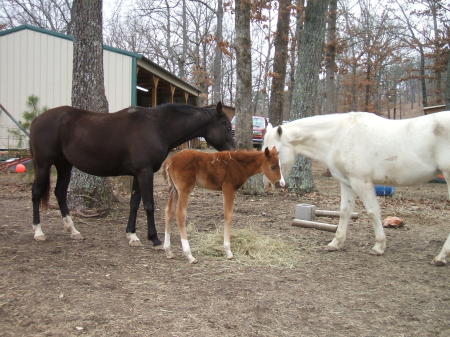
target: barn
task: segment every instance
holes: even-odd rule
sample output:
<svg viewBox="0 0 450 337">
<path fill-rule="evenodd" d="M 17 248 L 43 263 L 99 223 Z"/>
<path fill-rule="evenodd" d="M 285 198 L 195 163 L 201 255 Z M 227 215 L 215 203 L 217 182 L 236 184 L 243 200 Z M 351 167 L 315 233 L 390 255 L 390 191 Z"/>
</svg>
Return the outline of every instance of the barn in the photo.
<svg viewBox="0 0 450 337">
<path fill-rule="evenodd" d="M 49 108 L 71 104 L 73 37 L 29 25 L 22 25 L 8 30 L 0 31 L 0 104 L 17 120 L 21 120 L 23 112 L 27 109 L 26 102 L 28 97 L 32 95 L 38 96 L 41 107 L 45 106 Z M 106 95 L 109 103 L 109 111 L 114 112 L 131 105 L 146 106 L 154 106 L 164 103 L 187 103 L 196 105 L 201 91 L 197 88 L 182 80 L 142 55 L 104 45 L 104 71 Z M 12 119 L 5 112 L 0 110 L 0 149 L 9 149 L 17 147 L 17 137 L 9 131 L 17 128 Z"/>
</svg>

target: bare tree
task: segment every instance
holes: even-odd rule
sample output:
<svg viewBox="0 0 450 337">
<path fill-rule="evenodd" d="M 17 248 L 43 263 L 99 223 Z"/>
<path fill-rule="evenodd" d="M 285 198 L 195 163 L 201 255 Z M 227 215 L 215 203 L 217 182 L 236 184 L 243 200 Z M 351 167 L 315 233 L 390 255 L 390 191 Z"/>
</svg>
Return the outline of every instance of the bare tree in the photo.
<svg viewBox="0 0 450 337">
<path fill-rule="evenodd" d="M 297 71 L 293 96 L 293 101 L 292 114 L 295 119 L 308 117 L 314 114 L 317 96 L 321 62 L 323 57 L 323 49 L 325 34 L 326 16 L 329 0 L 309 0 L 305 9 L 305 16 L 304 27 L 301 33 L 300 42 L 301 40 L 298 58 Z M 311 165 L 311 161 L 305 157 L 300 156 L 293 167 L 293 171 L 290 177 L 289 189 L 297 193 L 305 193 L 310 192 L 315 189 L 312 173 Z"/>
<path fill-rule="evenodd" d="M 252 91 L 251 61 L 250 14 L 250 1 L 246 0 L 235 0 L 235 23 L 236 39 L 235 43 L 236 59 L 236 72 L 237 76 L 236 89 L 236 142 L 237 148 L 244 149 L 252 149 L 252 122 L 251 103 Z"/>
<path fill-rule="evenodd" d="M 337 35 L 336 31 L 337 9 L 337 0 L 330 0 L 330 4 L 328 12 L 327 25 L 327 43 L 326 47 L 325 68 L 326 72 L 325 87 L 325 96 L 324 113 L 329 113 L 336 112 L 336 108 L 337 104 L 335 75 L 337 71 L 336 58 L 336 53 Z"/>
<path fill-rule="evenodd" d="M 288 55 L 287 50 L 289 38 L 289 32 L 290 10 L 291 0 L 279 0 L 277 28 L 274 44 L 275 46 L 275 53 L 273 67 L 271 92 L 269 110 L 269 117 L 273 125 L 282 125 L 283 115 L 284 92 Z"/>
<path fill-rule="evenodd" d="M 102 30 L 102 0 L 74 0 L 74 25 L 73 68 L 72 91 L 72 106 L 83 109 L 106 113 L 108 112 L 108 104 L 105 93 L 104 84 L 103 57 Z M 69 199 L 71 204 L 79 209 L 94 208 L 109 208 L 112 198 L 112 191 L 110 185 L 105 178 L 91 176 L 74 169 L 70 187 Z"/>
<path fill-rule="evenodd" d="M 10 27 L 22 24 L 30 24 L 42 28 L 49 29 L 53 31 L 64 33 L 71 33 L 72 15 L 71 16 L 72 6 L 72 1 L 66 0 L 0 0 L 1 7 L 0 20 L 4 21 Z"/>
</svg>

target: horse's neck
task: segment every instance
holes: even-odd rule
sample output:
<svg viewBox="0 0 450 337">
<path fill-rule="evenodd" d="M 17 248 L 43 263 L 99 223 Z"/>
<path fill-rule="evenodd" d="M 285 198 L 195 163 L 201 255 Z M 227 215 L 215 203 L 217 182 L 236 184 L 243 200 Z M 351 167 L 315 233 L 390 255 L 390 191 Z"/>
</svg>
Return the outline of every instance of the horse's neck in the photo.
<svg viewBox="0 0 450 337">
<path fill-rule="evenodd" d="M 183 112 L 183 118 L 180 118 L 180 114 L 176 111 L 170 111 L 175 115 L 171 118 L 167 118 L 168 122 L 165 126 L 165 130 L 169 130 L 169 134 L 168 134 L 170 146 L 173 148 L 182 144 L 189 140 L 194 138 L 203 136 L 203 132 L 206 125 L 210 122 L 212 117 L 210 113 L 193 109 L 187 112 Z M 175 130 L 180 130 L 176 132 Z"/>
<path fill-rule="evenodd" d="M 256 151 L 237 151 L 235 152 L 230 152 L 232 160 L 233 160 L 239 165 L 241 173 L 245 173 L 247 179 L 248 178 L 257 173 L 261 172 L 261 168 L 264 160 L 264 152 Z"/>
<path fill-rule="evenodd" d="M 295 149 L 297 153 L 304 155 L 317 160 L 324 160 L 329 149 L 335 140 L 336 133 L 336 129 L 339 128 L 340 120 L 339 116 L 330 115 L 311 118 L 307 118 L 300 120 L 293 124 L 286 130 L 287 137 L 289 142 Z"/>
</svg>

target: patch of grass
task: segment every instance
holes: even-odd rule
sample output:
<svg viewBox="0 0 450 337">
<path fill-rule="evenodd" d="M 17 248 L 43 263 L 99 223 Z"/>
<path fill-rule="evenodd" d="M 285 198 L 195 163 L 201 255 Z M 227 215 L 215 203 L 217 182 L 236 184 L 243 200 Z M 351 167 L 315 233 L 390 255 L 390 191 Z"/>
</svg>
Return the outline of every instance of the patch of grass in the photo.
<svg viewBox="0 0 450 337">
<path fill-rule="evenodd" d="M 259 233 L 254 229 L 250 227 L 245 229 L 232 229 L 231 249 L 237 262 L 247 265 L 261 265 L 294 268 L 297 262 L 301 257 L 300 252 L 293 243 L 289 243 L 277 237 L 273 237 Z M 188 228 L 192 243 L 191 246 L 194 252 L 206 256 L 217 257 L 226 259 L 223 247 L 223 228 L 220 228 L 213 232 L 200 232 L 196 230 L 195 225 L 189 224 Z"/>
</svg>

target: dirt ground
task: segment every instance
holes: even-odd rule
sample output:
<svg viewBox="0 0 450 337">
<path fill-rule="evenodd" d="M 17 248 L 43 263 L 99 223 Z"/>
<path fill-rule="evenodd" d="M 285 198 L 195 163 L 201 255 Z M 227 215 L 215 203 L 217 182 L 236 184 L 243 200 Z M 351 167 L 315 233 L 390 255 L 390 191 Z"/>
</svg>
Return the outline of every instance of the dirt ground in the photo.
<svg viewBox="0 0 450 337">
<path fill-rule="evenodd" d="M 128 211 L 128 202 L 120 203 L 105 219 L 74 218 L 75 225 L 86 239 L 73 242 L 63 230 L 59 211 L 52 209 L 42 214 L 43 228 L 48 241 L 35 243 L 31 226 L 30 184 L 16 174 L 0 174 L 0 336 L 242 336 L 374 336 L 450 336 L 450 266 L 436 267 L 428 264 L 441 248 L 449 232 L 450 204 L 446 202 L 446 185 L 430 183 L 419 187 L 399 188 L 393 197 L 379 197 L 383 216 L 393 215 L 405 218 L 406 226 L 401 229 L 387 229 L 388 248 L 384 256 L 372 256 L 370 252 L 374 239 L 372 227 L 360 203 L 356 207 L 361 216 L 350 224 L 345 250 L 331 253 L 321 249 L 333 238 L 333 233 L 290 226 L 296 203 L 313 203 L 324 209 L 337 210 L 339 206 L 338 184 L 332 179 L 323 175 L 324 169 L 316 166 L 315 175 L 318 192 L 301 197 L 279 190 L 260 197 L 239 194 L 235 203 L 234 228 L 252 227 L 260 233 L 277 238 L 295 246 L 298 256 L 291 267 L 244 263 L 238 259 L 227 261 L 225 257 L 203 256 L 191 241 L 193 252 L 200 263 L 190 266 L 182 255 L 177 228 L 172 238 L 176 258 L 168 261 L 163 252 L 152 249 L 149 242 L 143 240 L 146 236 L 144 212 L 139 211 L 138 234 L 144 243 L 144 247 L 129 247 L 124 234 Z M 188 222 L 195 224 L 198 231 L 211 231 L 222 225 L 222 197 L 220 193 L 195 190 L 188 208 Z M 157 228 L 163 240 L 163 212 L 167 195 L 161 175 L 157 174 L 155 186 Z M 335 219 L 323 219 L 329 222 L 337 223 Z"/>
</svg>

